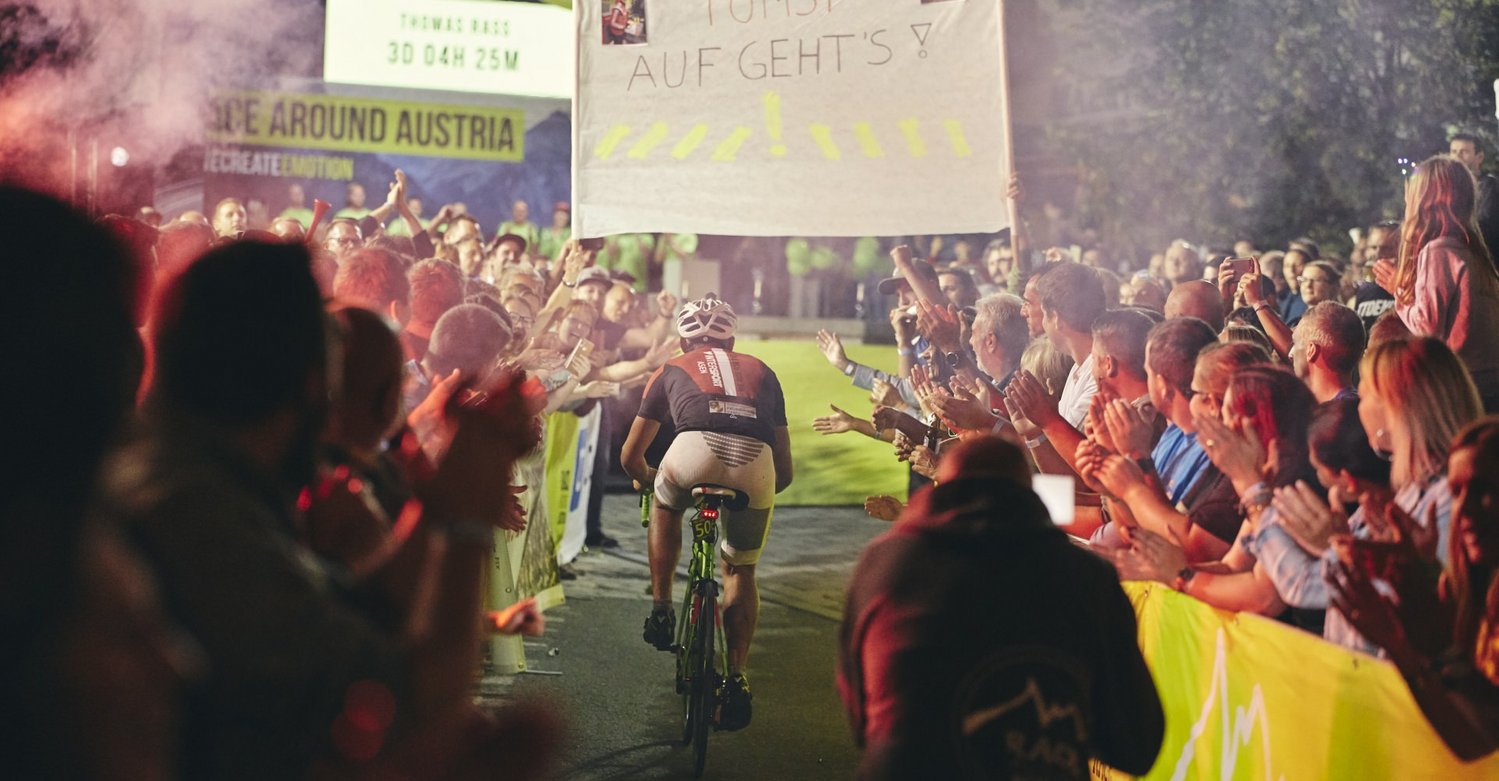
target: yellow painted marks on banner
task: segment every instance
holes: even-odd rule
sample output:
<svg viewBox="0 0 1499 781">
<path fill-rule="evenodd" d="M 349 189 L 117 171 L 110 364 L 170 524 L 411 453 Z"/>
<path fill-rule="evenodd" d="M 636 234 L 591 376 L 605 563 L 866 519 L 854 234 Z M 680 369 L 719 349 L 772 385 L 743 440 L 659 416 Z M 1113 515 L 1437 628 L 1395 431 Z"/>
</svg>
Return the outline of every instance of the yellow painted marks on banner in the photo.
<svg viewBox="0 0 1499 781">
<path fill-rule="evenodd" d="M 905 119 L 899 121 L 898 125 L 907 143 L 908 152 L 912 157 L 921 158 L 927 155 L 926 144 L 919 131 L 919 119 Z"/>
<path fill-rule="evenodd" d="M 955 119 L 948 119 L 943 122 L 954 153 L 958 158 L 964 158 L 972 156 L 972 150 L 967 141 L 961 123 Z"/>
<path fill-rule="evenodd" d="M 735 160 L 739 150 L 752 134 L 751 128 L 741 126 L 735 129 L 732 134 L 718 144 L 712 156 L 713 161 L 728 162 Z"/>
<path fill-rule="evenodd" d="M 644 136 L 631 147 L 627 154 L 629 158 L 639 160 L 644 158 L 668 137 L 669 127 L 663 122 L 655 122 Z"/>
<path fill-rule="evenodd" d="M 829 125 L 815 123 L 809 126 L 809 131 L 813 139 L 827 159 L 837 161 L 842 159 L 841 153 L 832 136 L 832 129 Z"/>
<path fill-rule="evenodd" d="M 595 157 L 601 160 L 608 160 L 622 141 L 630 134 L 632 129 L 626 125 L 615 125 L 608 130 L 595 148 Z"/>
<path fill-rule="evenodd" d="M 633 160 L 647 160 L 672 136 L 670 127 L 664 122 L 655 122 L 628 149 L 626 156 Z M 782 141 L 783 131 L 779 94 L 768 91 L 765 95 L 766 125 L 772 139 L 769 151 L 773 157 L 785 157 L 790 150 Z M 737 126 L 714 147 L 711 159 L 720 162 L 734 161 L 754 131 L 748 126 Z M 834 125 L 813 122 L 807 126 L 809 135 L 826 160 L 843 161 L 843 152 L 834 136 Z M 671 146 L 671 157 L 682 162 L 692 156 L 705 141 L 712 130 L 708 124 L 698 123 Z M 921 132 L 919 119 L 900 119 L 896 124 L 905 142 L 908 154 L 915 159 L 929 156 L 928 145 Z M 594 157 L 605 161 L 610 160 L 631 135 L 633 128 L 620 124 L 609 127 L 594 149 Z M 873 159 L 884 158 L 886 153 L 870 122 L 856 122 L 851 127 L 861 155 Z M 971 158 L 974 152 L 966 137 L 962 123 L 955 119 L 946 119 L 941 122 L 952 152 L 956 158 Z"/>
<path fill-rule="evenodd" d="M 883 149 L 874 133 L 870 124 L 866 122 L 859 122 L 854 125 L 854 132 L 862 153 L 869 158 L 881 158 L 885 156 Z"/>
<path fill-rule="evenodd" d="M 764 94 L 764 108 L 767 131 L 772 141 L 770 149 L 771 155 L 778 158 L 786 156 L 788 149 L 782 141 L 782 126 L 781 97 L 778 92 L 770 91 Z"/>
<path fill-rule="evenodd" d="M 676 160 L 683 160 L 692 154 L 707 136 L 709 129 L 707 124 L 697 124 L 684 136 L 680 139 L 674 147 L 671 154 Z"/>
</svg>

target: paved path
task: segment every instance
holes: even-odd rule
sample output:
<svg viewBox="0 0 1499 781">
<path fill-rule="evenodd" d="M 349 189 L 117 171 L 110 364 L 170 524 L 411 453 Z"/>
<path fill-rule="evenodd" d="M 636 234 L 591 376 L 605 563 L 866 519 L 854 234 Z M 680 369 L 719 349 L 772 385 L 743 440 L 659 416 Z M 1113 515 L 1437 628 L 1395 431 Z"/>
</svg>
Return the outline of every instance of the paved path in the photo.
<svg viewBox="0 0 1499 781">
<path fill-rule="evenodd" d="M 536 698 L 559 705 L 570 720 L 570 739 L 563 756 L 561 778 L 578 781 L 690 778 L 691 752 L 679 744 L 680 698 L 672 691 L 672 656 L 649 648 L 639 637 L 649 606 L 645 537 L 634 496 L 610 494 L 605 501 L 606 530 L 621 542 L 619 549 L 586 552 L 575 564 L 585 575 L 566 584 L 567 603 L 548 612 L 547 636 L 526 646 L 528 674 L 484 679 L 483 699 L 494 704 L 517 698 Z M 834 685 L 836 635 L 846 580 L 861 548 L 886 526 L 853 508 L 793 508 L 778 511 L 759 570 L 762 593 L 761 619 L 748 665 L 755 698 L 754 724 L 740 733 L 715 733 L 710 739 L 707 779 L 799 779 L 850 778 L 857 761 Z"/>
</svg>

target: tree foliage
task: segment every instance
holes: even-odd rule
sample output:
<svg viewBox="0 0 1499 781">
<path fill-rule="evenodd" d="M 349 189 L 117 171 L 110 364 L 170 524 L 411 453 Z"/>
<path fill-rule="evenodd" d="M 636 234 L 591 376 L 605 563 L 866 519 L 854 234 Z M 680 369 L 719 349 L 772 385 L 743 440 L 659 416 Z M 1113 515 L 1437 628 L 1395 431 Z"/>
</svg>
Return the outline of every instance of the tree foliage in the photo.
<svg viewBox="0 0 1499 781">
<path fill-rule="evenodd" d="M 1271 247 L 1300 234 L 1346 245 L 1345 229 L 1399 213 L 1402 175 L 1398 158 L 1422 159 L 1446 148 L 1447 135 L 1461 128 L 1495 138 L 1494 78 L 1499 77 L 1499 0 L 1232 0 L 1060 0 L 1053 4 L 1052 25 L 1059 53 L 1055 77 L 1073 87 L 1066 108 L 1048 130 L 1052 143 L 1075 153 L 1083 170 L 1079 203 L 1081 219 L 1132 250 L 1159 248 L 1176 236 L 1223 244 L 1245 237 Z M 1499 158 L 1490 143 L 1489 159 Z"/>
</svg>

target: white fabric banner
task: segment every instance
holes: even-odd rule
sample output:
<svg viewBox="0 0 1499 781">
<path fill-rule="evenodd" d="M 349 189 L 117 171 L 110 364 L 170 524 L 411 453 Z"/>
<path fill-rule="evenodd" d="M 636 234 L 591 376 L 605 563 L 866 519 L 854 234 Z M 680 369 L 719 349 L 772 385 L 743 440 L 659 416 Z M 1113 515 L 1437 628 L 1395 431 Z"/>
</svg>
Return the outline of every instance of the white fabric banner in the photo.
<svg viewBox="0 0 1499 781">
<path fill-rule="evenodd" d="M 591 492 L 604 487 L 592 485 L 592 474 L 600 438 L 600 405 L 596 403 L 589 412 L 580 418 L 577 433 L 577 442 L 572 471 L 572 486 L 567 507 L 566 527 L 558 548 L 558 561 L 562 564 L 570 563 L 583 551 L 586 535 L 586 518 Z"/>
<path fill-rule="evenodd" d="M 628 232 L 688 232 L 739 235 L 853 236 L 992 232 L 1007 226 L 1007 145 L 1000 5 L 992 0 L 576 0 L 578 88 L 574 104 L 574 236 L 585 238 Z"/>
</svg>

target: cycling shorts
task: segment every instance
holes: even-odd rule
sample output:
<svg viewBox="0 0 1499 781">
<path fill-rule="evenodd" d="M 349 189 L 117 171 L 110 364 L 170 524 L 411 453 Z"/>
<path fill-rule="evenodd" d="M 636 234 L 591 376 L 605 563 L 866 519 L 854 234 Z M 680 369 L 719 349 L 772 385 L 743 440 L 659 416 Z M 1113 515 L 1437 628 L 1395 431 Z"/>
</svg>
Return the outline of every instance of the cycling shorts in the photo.
<svg viewBox="0 0 1499 781">
<path fill-rule="evenodd" d="M 674 511 L 683 511 L 696 505 L 691 488 L 704 483 L 735 489 L 749 496 L 749 506 L 742 510 L 724 510 L 721 519 L 722 530 L 721 556 L 732 565 L 749 566 L 757 562 L 769 531 L 775 492 L 775 472 L 771 446 L 747 436 L 701 431 L 680 432 L 662 459 L 654 486 L 655 502 Z"/>
</svg>

